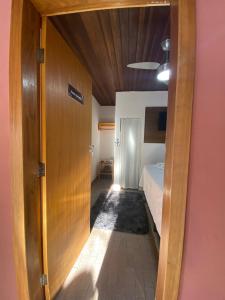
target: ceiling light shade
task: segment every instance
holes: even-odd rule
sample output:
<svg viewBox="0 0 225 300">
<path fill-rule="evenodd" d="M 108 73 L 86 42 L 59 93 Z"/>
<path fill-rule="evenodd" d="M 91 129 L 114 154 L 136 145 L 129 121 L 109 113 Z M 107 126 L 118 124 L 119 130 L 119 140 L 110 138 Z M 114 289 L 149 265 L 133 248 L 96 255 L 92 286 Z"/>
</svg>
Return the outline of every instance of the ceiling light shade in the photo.
<svg viewBox="0 0 225 300">
<path fill-rule="evenodd" d="M 162 82 L 168 83 L 169 79 L 170 79 L 170 75 L 171 73 L 169 64 L 168 62 L 163 64 L 158 68 L 157 73 L 157 79 L 160 81 L 164 81 Z"/>
<path fill-rule="evenodd" d="M 136 69 L 151 70 L 156 70 L 159 66 L 160 64 L 156 62 L 139 62 L 135 63 L 132 63 L 127 65 L 127 67 Z"/>
</svg>

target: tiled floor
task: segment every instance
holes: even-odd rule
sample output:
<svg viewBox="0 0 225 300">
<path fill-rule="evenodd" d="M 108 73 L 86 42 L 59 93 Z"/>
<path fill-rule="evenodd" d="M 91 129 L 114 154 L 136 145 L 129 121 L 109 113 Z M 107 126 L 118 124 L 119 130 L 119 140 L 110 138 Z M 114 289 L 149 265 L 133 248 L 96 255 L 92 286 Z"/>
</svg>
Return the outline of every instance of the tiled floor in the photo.
<svg viewBox="0 0 225 300">
<path fill-rule="evenodd" d="M 156 281 L 157 265 L 157 256 L 152 236 L 146 235 L 138 235 L 98 229 L 94 228 L 88 240 L 72 270 L 55 300 L 89 300 L 93 299 L 106 300 L 154 300 L 154 293 Z M 98 183 L 98 190 L 101 191 L 104 185 L 103 183 Z"/>
</svg>

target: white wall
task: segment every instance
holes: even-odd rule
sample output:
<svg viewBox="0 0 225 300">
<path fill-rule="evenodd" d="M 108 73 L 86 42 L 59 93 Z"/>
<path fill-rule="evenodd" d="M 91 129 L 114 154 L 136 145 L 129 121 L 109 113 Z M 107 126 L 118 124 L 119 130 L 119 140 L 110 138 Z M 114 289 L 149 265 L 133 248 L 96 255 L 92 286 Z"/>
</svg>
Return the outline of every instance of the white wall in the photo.
<svg viewBox="0 0 225 300">
<path fill-rule="evenodd" d="M 115 134 L 115 130 L 103 130 L 101 131 L 100 132 L 100 160 L 111 159 L 115 158 L 114 157 L 114 146 Z"/>
<path fill-rule="evenodd" d="M 92 98 L 92 145 L 94 146 L 93 150 L 92 161 L 92 168 L 91 179 L 92 181 L 96 178 L 97 174 L 97 169 L 99 161 L 101 160 L 114 158 L 114 142 L 115 130 L 110 130 L 102 131 L 98 130 L 98 122 L 115 122 L 115 106 L 100 106 L 94 96 Z"/>
<path fill-rule="evenodd" d="M 115 139 L 120 139 L 120 118 L 140 118 L 142 121 L 142 150 L 141 165 L 142 169 L 145 164 L 151 164 L 159 162 L 164 161 L 165 153 L 165 144 L 144 143 L 144 134 L 145 112 L 145 107 L 167 106 L 168 92 L 164 91 L 158 92 L 149 92 L 144 91 L 142 92 L 116 92 L 116 101 L 115 122 L 116 124 Z M 119 147 L 115 146 L 115 182 L 119 183 L 120 180 L 119 175 L 120 172 L 119 167 Z"/>
<path fill-rule="evenodd" d="M 115 134 L 115 130 L 104 130 L 100 131 L 100 160 L 110 159 L 114 158 L 114 146 Z M 115 106 L 100 106 L 100 122 L 115 122 Z"/>
<path fill-rule="evenodd" d="M 100 132 L 98 129 L 98 124 L 100 116 L 100 106 L 95 98 L 93 96 L 92 101 L 92 135 L 91 139 L 93 141 L 91 142 L 94 146 L 92 158 L 92 168 L 91 179 L 92 181 L 96 178 L 97 174 L 97 169 L 98 163 L 100 159 Z"/>
<path fill-rule="evenodd" d="M 115 122 L 115 106 L 100 106 L 100 122 Z"/>
</svg>

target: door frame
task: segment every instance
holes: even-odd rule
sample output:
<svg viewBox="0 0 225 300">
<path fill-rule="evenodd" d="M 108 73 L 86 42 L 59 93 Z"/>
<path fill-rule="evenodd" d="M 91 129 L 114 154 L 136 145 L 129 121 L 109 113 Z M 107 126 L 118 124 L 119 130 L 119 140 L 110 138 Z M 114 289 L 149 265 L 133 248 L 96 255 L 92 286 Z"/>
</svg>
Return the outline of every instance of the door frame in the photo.
<svg viewBox="0 0 225 300">
<path fill-rule="evenodd" d="M 172 76 L 169 87 L 168 126 L 166 144 L 166 157 L 164 187 L 162 233 L 160 247 L 159 264 L 156 293 L 156 300 L 177 300 L 179 293 L 179 287 L 181 272 L 184 235 L 188 177 L 193 97 L 194 91 L 195 67 L 195 39 L 196 35 L 195 12 L 195 0 L 127 0 L 119 1 L 93 0 L 88 2 L 76 0 L 64 1 L 64 7 L 60 6 L 61 0 L 54 0 L 55 9 L 49 10 L 49 5 L 45 6 L 46 0 L 33 0 L 34 5 L 42 16 L 66 13 L 117 8 L 157 6 L 171 5 L 171 38 L 172 42 L 171 57 L 171 64 Z M 26 262 L 25 233 L 24 191 L 23 174 L 23 140 L 22 111 L 22 83 L 21 60 L 22 49 L 21 45 L 22 31 L 23 5 L 24 0 L 12 0 L 11 28 L 10 41 L 10 75 L 9 79 L 10 93 L 11 152 L 12 162 L 12 192 L 13 210 L 14 246 L 16 273 L 18 286 L 19 299 L 29 300 L 28 286 L 28 275 Z"/>
</svg>

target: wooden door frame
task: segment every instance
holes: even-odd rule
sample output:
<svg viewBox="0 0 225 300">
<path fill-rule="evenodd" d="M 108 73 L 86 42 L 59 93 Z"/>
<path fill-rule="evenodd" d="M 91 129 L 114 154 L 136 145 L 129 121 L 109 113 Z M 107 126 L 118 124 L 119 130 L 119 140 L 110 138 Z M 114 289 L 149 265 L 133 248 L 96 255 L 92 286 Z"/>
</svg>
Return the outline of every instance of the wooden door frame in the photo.
<svg viewBox="0 0 225 300">
<path fill-rule="evenodd" d="M 156 300 L 174 300 L 178 299 L 182 260 L 184 235 L 187 192 L 190 145 L 195 68 L 195 37 L 196 33 L 195 14 L 195 0 L 125 0 L 121 1 L 91 0 L 88 5 L 85 1 L 72 0 L 65 2 L 71 4 L 66 7 L 51 11 L 44 10 L 41 6 L 46 0 L 33 0 L 37 9 L 42 16 L 91 10 L 133 7 L 141 7 L 167 5 L 171 5 L 171 38 L 172 42 L 171 59 L 172 78 L 169 85 L 168 129 L 166 145 L 166 164 L 165 168 L 163 218 L 156 295 Z M 29 300 L 28 286 L 28 277 L 26 261 L 24 213 L 23 155 L 22 101 L 21 44 L 22 32 L 23 0 L 12 0 L 10 51 L 10 108 L 12 168 L 12 189 L 15 261 L 19 295 L 19 299 Z M 53 4 L 62 2 L 61 0 L 55 0 Z"/>
</svg>

